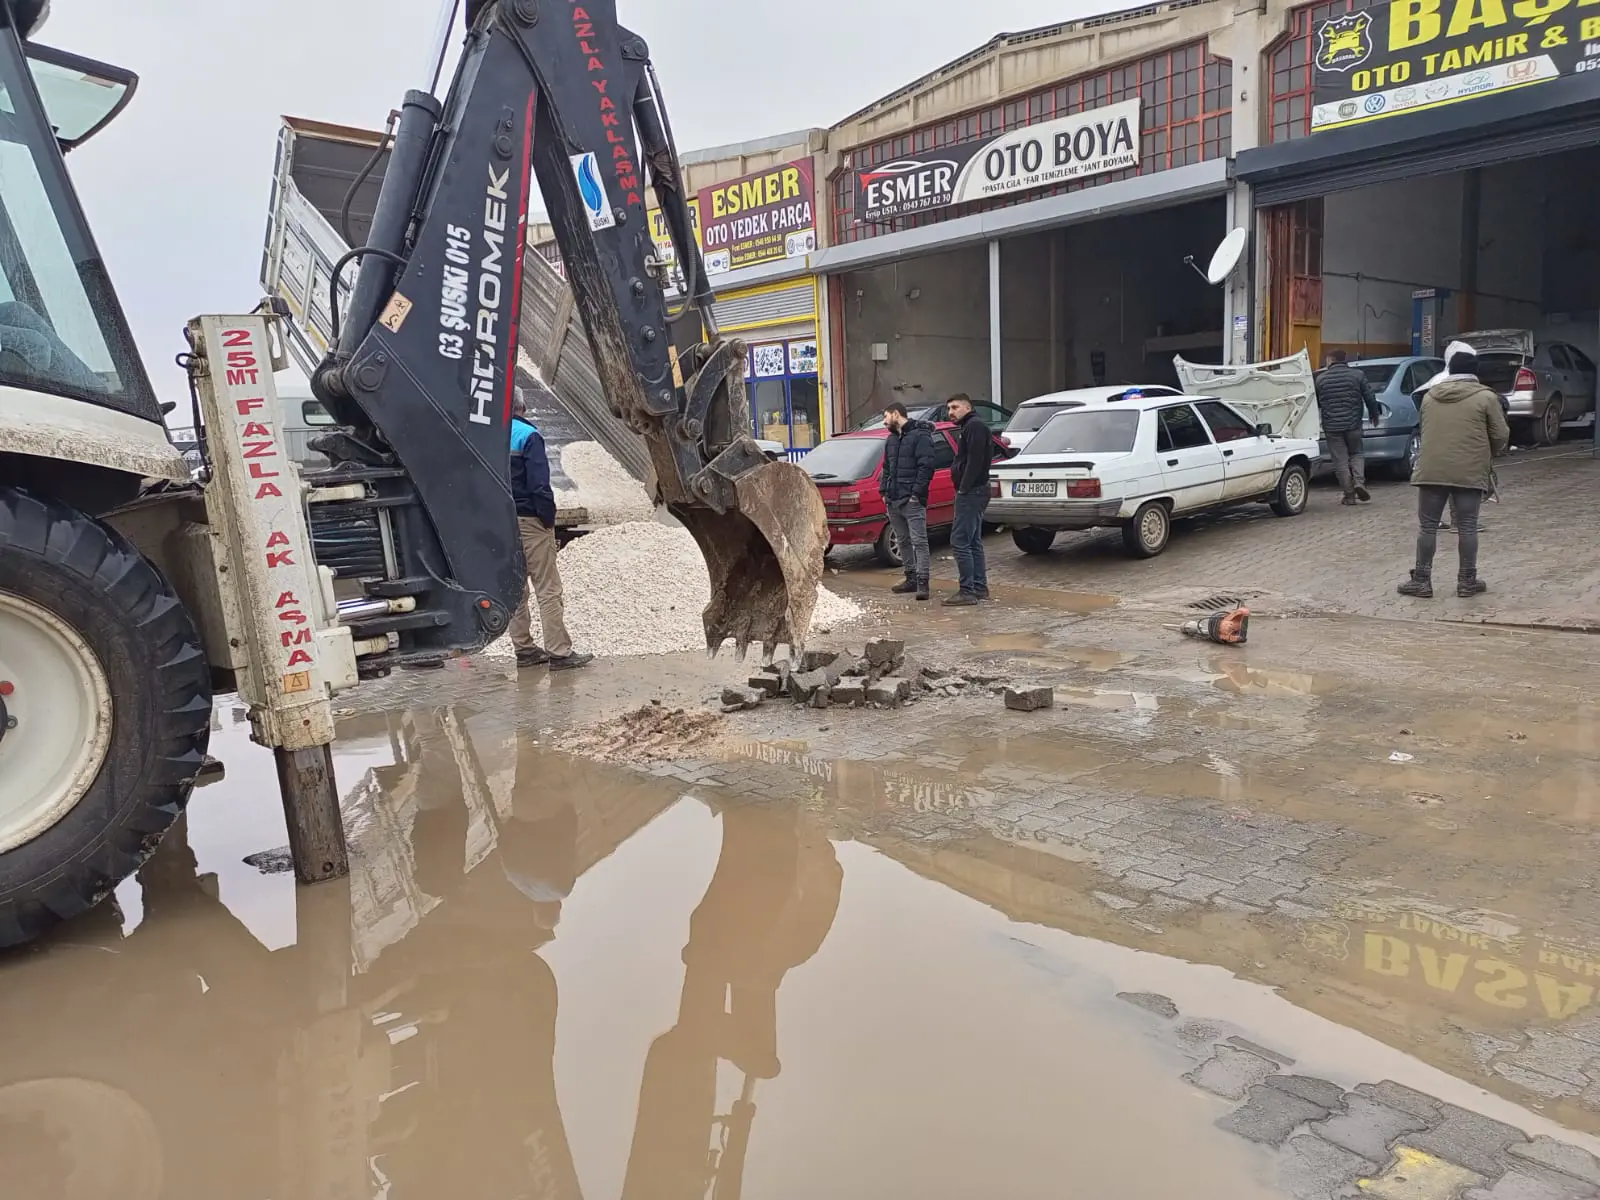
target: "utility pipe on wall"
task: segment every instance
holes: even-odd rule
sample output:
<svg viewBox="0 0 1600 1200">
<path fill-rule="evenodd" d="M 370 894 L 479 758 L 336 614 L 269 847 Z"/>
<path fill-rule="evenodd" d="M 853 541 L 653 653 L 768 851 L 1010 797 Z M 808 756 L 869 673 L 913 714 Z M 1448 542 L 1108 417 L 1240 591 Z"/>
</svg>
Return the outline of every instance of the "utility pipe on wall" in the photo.
<svg viewBox="0 0 1600 1200">
<path fill-rule="evenodd" d="M 988 242 L 989 262 L 989 319 L 991 403 L 997 406 L 1002 405 L 1002 348 L 1001 325 L 1001 268 L 999 239 Z"/>
</svg>

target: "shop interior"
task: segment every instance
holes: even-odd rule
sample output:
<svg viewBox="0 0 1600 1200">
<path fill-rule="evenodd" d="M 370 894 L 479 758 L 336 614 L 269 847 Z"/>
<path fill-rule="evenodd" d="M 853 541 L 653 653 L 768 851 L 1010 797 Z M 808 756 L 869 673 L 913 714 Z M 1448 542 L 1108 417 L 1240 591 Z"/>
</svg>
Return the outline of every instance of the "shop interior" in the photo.
<svg viewBox="0 0 1600 1200">
<path fill-rule="evenodd" d="M 1171 361 L 1176 354 L 1198 362 L 1221 362 L 1224 344 L 1224 293 L 1201 274 L 1227 229 L 1225 203 L 1221 198 L 1095 221 L 1000 240 L 1001 403 L 1008 409 L 1031 397 L 1068 388 L 1120 383 L 1177 384 Z M 989 249 L 978 244 L 853 272 L 842 278 L 846 384 L 850 424 L 857 424 L 897 398 L 913 408 L 964 391 L 980 402 L 991 398 Z"/>
<path fill-rule="evenodd" d="M 1336 346 L 1355 359 L 1442 353 L 1451 339 L 1463 332 L 1506 329 L 1531 331 L 1541 364 L 1567 372 L 1568 386 L 1581 387 L 1587 394 L 1566 404 L 1566 433 L 1593 423 L 1595 362 L 1600 360 L 1600 237 L 1592 215 L 1600 209 L 1600 146 L 1350 189 L 1269 211 L 1267 224 L 1274 249 L 1272 295 L 1290 298 L 1274 318 L 1274 344 L 1285 351 L 1305 345 L 1316 360 Z"/>
</svg>

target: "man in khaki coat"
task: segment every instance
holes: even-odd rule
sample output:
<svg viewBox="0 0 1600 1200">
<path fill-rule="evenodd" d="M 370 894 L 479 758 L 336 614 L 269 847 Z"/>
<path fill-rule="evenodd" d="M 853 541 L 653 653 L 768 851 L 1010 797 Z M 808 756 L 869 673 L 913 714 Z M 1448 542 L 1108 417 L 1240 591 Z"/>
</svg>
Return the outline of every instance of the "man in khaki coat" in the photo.
<svg viewBox="0 0 1600 1200">
<path fill-rule="evenodd" d="M 1510 434 L 1498 394 L 1477 380 L 1475 352 L 1463 342 L 1452 342 L 1447 351 L 1447 372 L 1430 380 L 1420 409 L 1421 449 L 1412 482 L 1418 489 L 1419 534 L 1412 577 L 1396 589 L 1403 595 L 1425 599 L 1433 597 L 1432 568 L 1437 546 L 1437 535 L 1447 504 L 1452 511 L 1459 542 L 1458 597 L 1467 598 L 1483 594 L 1488 588 L 1478 577 L 1479 515 L 1485 494 L 1491 490 L 1492 458 L 1508 451 Z"/>
</svg>

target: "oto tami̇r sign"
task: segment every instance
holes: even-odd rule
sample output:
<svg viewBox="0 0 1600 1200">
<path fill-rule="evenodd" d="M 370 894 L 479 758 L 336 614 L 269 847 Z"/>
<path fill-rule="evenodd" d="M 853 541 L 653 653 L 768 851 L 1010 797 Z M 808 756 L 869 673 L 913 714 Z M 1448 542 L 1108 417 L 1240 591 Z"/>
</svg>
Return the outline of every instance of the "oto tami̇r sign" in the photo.
<svg viewBox="0 0 1600 1200">
<path fill-rule="evenodd" d="M 883 221 L 953 205 L 974 202 L 1138 166 L 1140 161 L 1140 100 L 1132 99 L 970 142 L 940 148 L 857 170 L 855 217 L 858 222 Z"/>
<path fill-rule="evenodd" d="M 1315 26 L 1312 131 L 1320 131 L 1431 108 L 1600 69 L 1600 9 L 1595 0 L 1393 0 L 1388 4 L 1331 18 Z"/>
</svg>

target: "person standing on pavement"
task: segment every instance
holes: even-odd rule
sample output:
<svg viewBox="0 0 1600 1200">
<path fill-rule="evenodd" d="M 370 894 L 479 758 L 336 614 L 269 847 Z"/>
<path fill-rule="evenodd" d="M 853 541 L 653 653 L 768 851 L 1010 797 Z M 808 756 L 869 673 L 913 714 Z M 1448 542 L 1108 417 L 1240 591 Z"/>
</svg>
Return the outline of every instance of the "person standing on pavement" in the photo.
<svg viewBox="0 0 1600 1200">
<path fill-rule="evenodd" d="M 542 646 L 534 640 L 531 628 L 530 594 L 526 591 L 511 621 L 510 634 L 519 667 L 548 664 L 552 670 L 578 668 L 592 662 L 593 655 L 574 652 L 564 620 L 563 591 L 557 563 L 556 509 L 545 442 L 535 425 L 528 419 L 526 402 L 519 387 L 514 394 L 511 430 L 510 480 L 529 577 L 539 608 L 544 642 Z"/>
<path fill-rule="evenodd" d="M 947 404 L 948 417 L 958 425 L 956 456 L 951 471 L 955 492 L 955 502 L 952 544 L 959 574 L 959 591 L 943 601 L 951 606 L 969 606 L 990 598 L 987 579 L 985 551 L 982 539 L 983 516 L 989 504 L 989 482 L 993 453 L 993 435 L 986 423 L 975 414 L 969 396 L 963 393 L 951 397 Z"/>
<path fill-rule="evenodd" d="M 1498 395 L 1478 380 L 1476 354 L 1466 343 L 1452 342 L 1446 351 L 1447 374 L 1430 381 L 1420 409 L 1421 446 L 1412 482 L 1418 489 L 1419 531 L 1412 577 L 1397 588 L 1401 595 L 1424 599 L 1433 598 L 1432 568 L 1437 546 L 1437 533 L 1447 505 L 1451 509 L 1458 537 L 1459 561 L 1457 593 L 1462 599 L 1483 594 L 1488 588 L 1478 577 L 1479 517 L 1483 500 L 1492 487 L 1492 459 L 1509 449 L 1510 433 Z"/>
<path fill-rule="evenodd" d="M 890 590 L 898 594 L 915 594 L 917 600 L 929 600 L 930 559 L 927 531 L 927 509 L 934 468 L 932 437 L 936 435 L 935 426 L 928 422 L 911 418 L 902 402 L 893 402 L 884 409 L 884 420 L 889 432 L 885 442 L 881 489 L 891 525 L 898 540 L 905 576 L 905 580 Z"/>
<path fill-rule="evenodd" d="M 1343 492 L 1342 504 L 1351 506 L 1371 499 L 1365 484 L 1363 442 L 1363 411 L 1374 426 L 1379 422 L 1381 411 L 1371 384 L 1362 372 L 1348 364 L 1345 351 L 1336 349 L 1329 352 L 1327 367 L 1315 376 L 1315 391 L 1325 437 L 1338 481 Z"/>
</svg>

